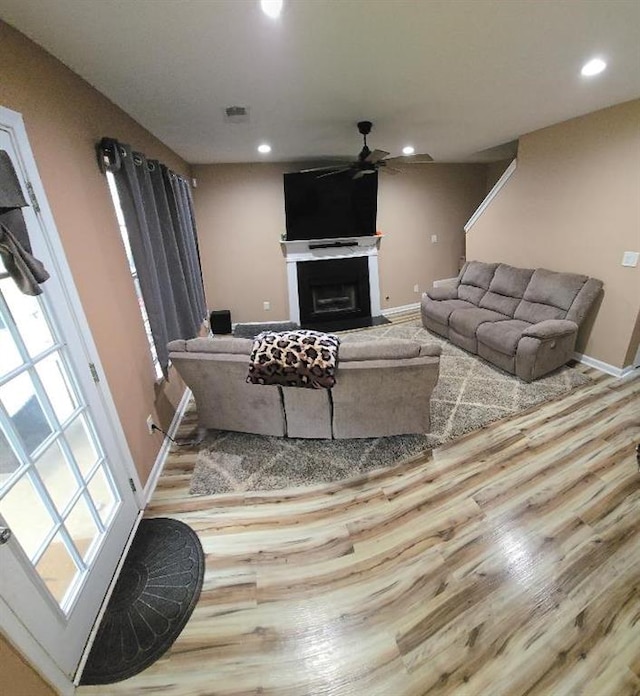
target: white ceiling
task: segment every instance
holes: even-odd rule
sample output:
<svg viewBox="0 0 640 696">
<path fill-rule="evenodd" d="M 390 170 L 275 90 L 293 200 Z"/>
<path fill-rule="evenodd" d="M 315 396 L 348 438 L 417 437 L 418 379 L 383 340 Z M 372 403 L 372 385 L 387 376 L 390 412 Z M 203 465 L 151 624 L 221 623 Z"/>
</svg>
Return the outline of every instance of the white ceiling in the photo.
<svg viewBox="0 0 640 696">
<path fill-rule="evenodd" d="M 310 161 L 333 156 L 356 156 L 362 143 L 354 123 L 365 118 L 375 123 L 368 145 L 398 154 L 407 142 L 439 161 L 472 161 L 480 151 L 507 143 L 527 132 L 640 96 L 640 0 L 285 0 L 284 12 L 276 22 L 263 15 L 256 0 L 0 0 L 0 16 L 68 65 L 189 162 Z M 597 54 L 608 62 L 608 71 L 590 80 L 579 76 L 580 65 Z M 250 108 L 249 124 L 224 123 L 224 108 L 235 104 Z M 263 140 L 272 144 L 272 153 L 265 157 L 255 151 Z"/>
</svg>

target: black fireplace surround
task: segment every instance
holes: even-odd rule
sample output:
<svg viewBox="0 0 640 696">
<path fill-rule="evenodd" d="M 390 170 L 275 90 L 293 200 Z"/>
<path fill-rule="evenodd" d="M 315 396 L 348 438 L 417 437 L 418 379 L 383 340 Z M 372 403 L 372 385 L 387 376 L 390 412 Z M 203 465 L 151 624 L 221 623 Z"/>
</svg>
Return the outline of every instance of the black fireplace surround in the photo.
<svg viewBox="0 0 640 696">
<path fill-rule="evenodd" d="M 302 327 L 321 330 L 329 325 L 354 324 L 371 317 L 368 261 L 367 257 L 298 262 L 297 267 L 300 316 L 300 323 Z"/>
</svg>

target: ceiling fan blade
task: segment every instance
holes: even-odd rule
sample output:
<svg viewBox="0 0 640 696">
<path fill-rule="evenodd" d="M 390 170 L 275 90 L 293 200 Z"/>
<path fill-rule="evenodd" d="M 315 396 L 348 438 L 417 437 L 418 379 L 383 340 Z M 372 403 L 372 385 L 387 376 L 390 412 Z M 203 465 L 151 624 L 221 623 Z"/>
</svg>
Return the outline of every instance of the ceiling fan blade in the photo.
<svg viewBox="0 0 640 696">
<path fill-rule="evenodd" d="M 414 154 L 416 155 L 406 156 L 400 156 L 389 158 L 388 162 L 392 162 L 395 164 L 421 164 L 434 162 L 434 160 L 429 154 L 425 153 Z"/>
<path fill-rule="evenodd" d="M 409 158 L 410 160 L 414 160 L 418 163 L 429 163 L 434 162 L 434 158 L 427 153 L 419 153 Z"/>
<path fill-rule="evenodd" d="M 364 160 L 365 162 L 374 164 L 382 160 L 391 153 L 384 151 L 376 149 L 368 154 Z"/>
<path fill-rule="evenodd" d="M 332 167 L 332 171 L 329 171 L 324 174 L 321 174 L 316 177 L 318 179 L 339 174 L 350 171 L 352 167 L 344 167 L 346 168 L 341 168 L 337 169 Z"/>
<path fill-rule="evenodd" d="M 340 169 L 344 167 L 344 163 L 340 163 L 332 165 L 328 166 L 306 169 L 300 170 L 299 174 L 300 173 L 307 173 L 320 171 L 324 171 Z"/>
<path fill-rule="evenodd" d="M 372 169 L 357 169 L 352 177 L 354 179 L 358 179 L 363 177 L 366 175 L 376 174 L 378 169 L 374 168 L 370 168 Z"/>
</svg>

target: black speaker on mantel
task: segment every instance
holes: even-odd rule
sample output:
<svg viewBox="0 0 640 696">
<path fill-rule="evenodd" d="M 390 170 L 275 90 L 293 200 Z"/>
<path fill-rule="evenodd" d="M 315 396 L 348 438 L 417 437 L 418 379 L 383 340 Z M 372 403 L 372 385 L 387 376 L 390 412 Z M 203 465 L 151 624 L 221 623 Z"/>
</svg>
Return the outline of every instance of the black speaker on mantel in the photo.
<svg viewBox="0 0 640 696">
<path fill-rule="evenodd" d="M 210 313 L 210 329 L 213 334 L 231 334 L 232 330 L 230 310 L 215 310 Z"/>
</svg>

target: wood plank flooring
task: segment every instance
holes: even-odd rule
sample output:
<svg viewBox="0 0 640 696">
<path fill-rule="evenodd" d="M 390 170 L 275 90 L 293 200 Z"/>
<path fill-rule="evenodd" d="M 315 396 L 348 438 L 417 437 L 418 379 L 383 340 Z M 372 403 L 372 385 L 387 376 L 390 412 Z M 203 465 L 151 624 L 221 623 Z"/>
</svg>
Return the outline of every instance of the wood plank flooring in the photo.
<svg viewBox="0 0 640 696">
<path fill-rule="evenodd" d="M 160 694 L 168 696 L 311 696 L 410 696 L 453 694 L 463 696 L 621 696 L 640 693 L 640 479 L 634 448 L 640 441 L 640 377 L 619 380 L 586 369 L 595 381 L 566 396 L 472 434 L 419 459 L 360 481 L 242 496 L 194 497 L 187 494 L 195 453 L 172 451 L 146 515 L 180 518 L 199 533 L 207 557 L 203 593 L 190 621 L 170 651 L 147 671 L 118 685 L 78 688 L 78 696 Z M 194 429 L 194 416 L 186 415 L 179 434 L 185 436 Z"/>
</svg>

